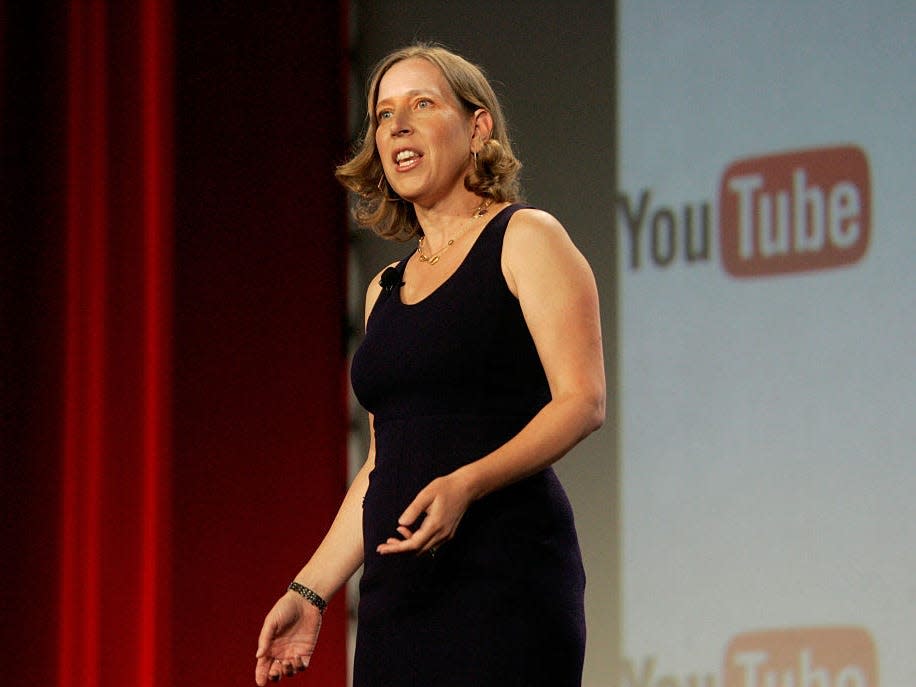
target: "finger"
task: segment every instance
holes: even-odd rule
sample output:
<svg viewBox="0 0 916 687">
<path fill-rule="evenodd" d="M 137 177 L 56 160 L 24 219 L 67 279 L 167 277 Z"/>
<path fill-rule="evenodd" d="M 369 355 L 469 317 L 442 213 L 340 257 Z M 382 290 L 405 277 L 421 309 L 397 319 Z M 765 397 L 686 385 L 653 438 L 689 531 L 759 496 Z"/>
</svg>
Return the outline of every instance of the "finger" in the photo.
<svg viewBox="0 0 916 687">
<path fill-rule="evenodd" d="M 398 524 L 405 527 L 412 525 L 426 512 L 433 500 L 427 496 L 426 489 L 423 489 L 415 498 L 402 513 L 398 520 Z"/>
<path fill-rule="evenodd" d="M 282 663 L 280 659 L 273 659 L 270 666 L 269 673 L 269 679 L 272 681 L 279 681 L 281 678 L 282 667 Z"/>
<path fill-rule="evenodd" d="M 435 555 L 440 545 L 441 540 L 434 540 L 430 539 L 425 546 L 420 549 L 419 555 L 425 555 L 427 554 L 433 556 Z"/>
<path fill-rule="evenodd" d="M 273 674 L 273 659 L 267 658 L 265 664 L 262 670 L 259 670 L 257 683 L 262 686 L 266 684 L 268 680 L 274 681 L 276 679 Z"/>
<path fill-rule="evenodd" d="M 407 531 L 411 534 L 406 538 L 411 540 L 416 546 L 413 548 L 422 549 L 427 546 L 431 539 L 438 537 L 442 530 L 442 524 L 436 516 L 426 512 L 421 523 L 413 532 Z"/>
<path fill-rule="evenodd" d="M 376 551 L 380 554 L 385 554 L 398 553 L 410 550 L 408 547 L 410 545 L 404 540 L 390 538 L 383 543 L 377 546 Z"/>
<path fill-rule="evenodd" d="M 376 550 L 379 554 L 387 554 L 400 553 L 411 550 L 410 547 L 411 545 L 409 541 L 390 538 L 378 546 Z"/>
<path fill-rule="evenodd" d="M 255 675 L 256 683 L 259 687 L 263 687 L 266 685 L 268 677 L 268 672 L 270 667 L 271 659 L 264 657 L 259 657 L 257 662 Z"/>
<path fill-rule="evenodd" d="M 399 527 L 397 530 L 401 537 L 390 537 L 386 539 L 385 544 L 401 544 L 410 540 L 416 535 L 411 530 L 405 527 Z"/>
<path fill-rule="evenodd" d="M 266 657 L 268 649 L 276 631 L 276 624 L 268 618 L 264 622 L 259 637 L 256 658 Z"/>
<path fill-rule="evenodd" d="M 434 534 L 429 527 L 425 529 L 422 527 L 407 538 L 402 540 L 394 538 L 389 538 L 385 543 L 378 546 L 376 551 L 381 554 L 399 553 L 410 552 L 421 552 L 427 545 Z"/>
</svg>

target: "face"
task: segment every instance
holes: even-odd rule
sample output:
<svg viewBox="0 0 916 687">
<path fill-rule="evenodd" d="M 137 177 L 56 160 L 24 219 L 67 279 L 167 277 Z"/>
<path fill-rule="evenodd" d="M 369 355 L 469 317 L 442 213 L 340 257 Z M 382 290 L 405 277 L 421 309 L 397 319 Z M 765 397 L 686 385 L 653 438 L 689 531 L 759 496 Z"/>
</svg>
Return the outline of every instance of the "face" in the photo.
<svg viewBox="0 0 916 687">
<path fill-rule="evenodd" d="M 463 180 L 471 165 L 471 155 L 479 114 L 471 114 L 461 107 L 438 67 L 422 58 L 412 58 L 395 63 L 383 76 L 378 87 L 376 111 L 377 123 L 375 142 L 389 185 L 404 199 L 429 207 L 455 193 L 464 193 Z"/>
</svg>

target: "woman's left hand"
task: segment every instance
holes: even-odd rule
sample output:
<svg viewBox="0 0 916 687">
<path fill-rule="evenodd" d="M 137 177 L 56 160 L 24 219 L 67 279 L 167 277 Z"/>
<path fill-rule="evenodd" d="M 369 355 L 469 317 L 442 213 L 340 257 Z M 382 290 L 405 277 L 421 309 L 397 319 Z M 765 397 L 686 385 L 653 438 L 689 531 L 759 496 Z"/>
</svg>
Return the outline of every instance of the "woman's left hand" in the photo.
<svg viewBox="0 0 916 687">
<path fill-rule="evenodd" d="M 438 546 L 453 538 L 456 530 L 472 499 L 472 493 L 468 482 L 459 471 L 436 479 L 423 488 L 399 518 L 397 531 L 404 539 L 392 537 L 376 548 L 377 552 L 384 555 L 397 553 L 414 552 L 421 554 L 435 551 Z M 415 530 L 409 529 L 424 515 L 422 522 Z"/>
</svg>

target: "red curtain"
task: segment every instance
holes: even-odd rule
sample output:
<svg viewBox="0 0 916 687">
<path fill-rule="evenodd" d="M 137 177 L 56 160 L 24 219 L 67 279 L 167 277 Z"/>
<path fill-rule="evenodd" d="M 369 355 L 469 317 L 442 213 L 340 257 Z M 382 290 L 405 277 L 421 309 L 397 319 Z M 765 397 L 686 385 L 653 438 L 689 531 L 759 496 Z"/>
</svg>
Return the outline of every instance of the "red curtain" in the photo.
<svg viewBox="0 0 916 687">
<path fill-rule="evenodd" d="M 77 687 L 253 684 L 254 648 L 261 618 L 320 537 L 344 491 L 346 430 L 344 312 L 345 199 L 330 173 L 346 149 L 344 10 L 331 2 L 326 8 L 259 7 L 260 3 L 195 3 L 187 9 L 162 0 L 121 3 L 75 0 L 61 9 L 60 3 L 0 3 L 3 173 L 2 292 L 2 425 L 0 463 L 5 512 L 3 525 L 4 681 Z M 321 685 L 345 685 L 345 605 L 341 596 L 329 611 L 312 671 L 298 681 Z"/>
<path fill-rule="evenodd" d="M 169 473 L 172 463 L 170 434 L 172 175 L 172 85 L 170 13 L 166 3 L 144 0 L 122 15 L 100 2 L 73 2 L 69 8 L 67 37 L 65 190 L 65 295 L 61 522 L 58 594 L 58 684 L 64 687 L 114 683 L 106 674 L 133 675 L 132 683 L 146 687 L 171 683 L 165 629 L 170 613 Z"/>
</svg>

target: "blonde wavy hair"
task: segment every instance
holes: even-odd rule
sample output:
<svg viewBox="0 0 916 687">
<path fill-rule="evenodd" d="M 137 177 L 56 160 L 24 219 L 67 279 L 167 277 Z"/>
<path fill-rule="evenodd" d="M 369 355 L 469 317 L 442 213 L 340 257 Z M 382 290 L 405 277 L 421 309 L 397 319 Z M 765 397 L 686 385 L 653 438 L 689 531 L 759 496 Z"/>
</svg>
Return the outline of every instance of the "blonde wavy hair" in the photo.
<svg viewBox="0 0 916 687">
<path fill-rule="evenodd" d="M 481 108 L 489 112 L 493 122 L 492 134 L 478 153 L 475 168 L 464 178 L 465 189 L 496 202 L 513 202 L 519 199 L 519 174 L 521 164 L 512 151 L 504 115 L 497 98 L 481 68 L 441 46 L 428 43 L 417 43 L 392 52 L 377 63 L 370 77 L 367 92 L 367 127 L 351 158 L 336 168 L 335 177 L 348 189 L 359 197 L 352 211 L 356 221 L 384 238 L 404 241 L 423 233 L 411 203 L 395 196 L 389 196 L 390 188 L 387 182 L 380 183 L 384 173 L 375 142 L 378 121 L 375 113 L 380 80 L 395 63 L 411 58 L 423 58 L 439 68 L 457 100 L 470 114 Z"/>
</svg>

